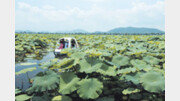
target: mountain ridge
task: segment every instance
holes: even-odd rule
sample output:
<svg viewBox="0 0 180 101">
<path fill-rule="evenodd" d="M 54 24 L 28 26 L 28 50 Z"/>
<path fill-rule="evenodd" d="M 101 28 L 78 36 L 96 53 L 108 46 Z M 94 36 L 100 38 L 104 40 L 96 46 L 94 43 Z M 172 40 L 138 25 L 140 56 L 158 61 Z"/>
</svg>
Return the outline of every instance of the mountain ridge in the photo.
<svg viewBox="0 0 180 101">
<path fill-rule="evenodd" d="M 138 27 L 119 27 L 117 28 L 112 29 L 106 32 L 111 33 L 163 33 L 165 32 L 155 28 Z"/>
<path fill-rule="evenodd" d="M 127 33 L 131 34 L 138 33 L 144 34 L 147 33 L 166 33 L 164 31 L 154 28 L 139 27 L 118 27 L 104 32 L 103 31 L 99 31 L 89 32 L 85 30 L 81 29 L 77 29 L 66 31 L 58 31 L 53 33 L 100 33 L 98 34 L 105 33 L 122 33 L 120 34 Z M 20 30 L 16 30 L 17 34 L 19 32 L 29 32 L 29 33 L 34 31 L 25 30 L 25 31 Z M 40 31 L 43 32 L 48 32 L 46 31 Z M 51 31 L 50 33 L 52 33 Z"/>
</svg>

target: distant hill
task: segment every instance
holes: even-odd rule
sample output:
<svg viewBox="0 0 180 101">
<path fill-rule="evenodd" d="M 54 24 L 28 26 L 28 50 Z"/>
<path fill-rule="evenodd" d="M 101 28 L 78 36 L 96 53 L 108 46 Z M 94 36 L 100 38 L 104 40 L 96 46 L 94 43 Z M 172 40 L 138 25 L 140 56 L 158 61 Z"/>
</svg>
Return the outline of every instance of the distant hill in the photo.
<svg viewBox="0 0 180 101">
<path fill-rule="evenodd" d="M 154 28 L 144 28 L 130 27 L 118 27 L 120 28 L 115 28 L 111 30 L 108 31 L 108 33 L 130 33 L 128 34 L 133 33 L 142 33 L 140 34 L 147 33 L 163 33 L 165 32 Z"/>
<path fill-rule="evenodd" d="M 17 30 L 14 32 L 18 33 L 22 33 L 37 34 L 41 34 L 39 33 L 44 34 L 51 34 L 49 33 L 56 34 L 54 33 L 58 34 L 56 33 L 63 34 L 69 33 L 80 34 L 109 34 L 113 35 L 124 34 L 131 34 L 129 35 L 136 34 L 142 34 L 140 35 L 147 34 L 153 34 L 151 33 L 156 34 L 165 34 L 165 32 L 154 28 L 146 28 L 130 27 L 118 27 L 120 28 L 115 28 L 106 32 L 99 31 L 91 32 L 85 31 L 87 30 L 78 29 L 66 31 L 49 32 L 48 31 L 36 32 L 35 32 L 28 30 L 23 30 L 25 31 L 21 30 Z"/>
</svg>

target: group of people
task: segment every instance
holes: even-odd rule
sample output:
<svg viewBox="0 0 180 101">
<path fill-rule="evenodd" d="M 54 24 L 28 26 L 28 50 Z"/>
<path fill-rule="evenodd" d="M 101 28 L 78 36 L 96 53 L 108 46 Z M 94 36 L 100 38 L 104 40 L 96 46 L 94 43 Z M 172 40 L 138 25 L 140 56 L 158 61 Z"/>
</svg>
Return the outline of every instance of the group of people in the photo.
<svg viewBox="0 0 180 101">
<path fill-rule="evenodd" d="M 68 48 L 68 41 L 66 41 L 63 39 L 60 40 L 60 45 L 58 49 Z M 75 42 L 73 39 L 71 42 L 71 47 L 74 48 L 76 47 Z"/>
</svg>

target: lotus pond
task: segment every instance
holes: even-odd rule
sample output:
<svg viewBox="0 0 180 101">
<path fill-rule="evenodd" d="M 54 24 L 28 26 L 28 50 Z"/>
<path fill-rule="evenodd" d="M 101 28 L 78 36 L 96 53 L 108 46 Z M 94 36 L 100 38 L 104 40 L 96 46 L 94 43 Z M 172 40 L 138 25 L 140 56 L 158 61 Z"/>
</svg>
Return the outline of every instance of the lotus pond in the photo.
<svg viewBox="0 0 180 101">
<path fill-rule="evenodd" d="M 15 88 L 15 97 L 16 101 L 164 101 L 165 99 L 165 40 L 164 35 L 94 35 L 76 35 L 44 34 L 15 34 L 15 58 L 16 62 L 15 67 Z M 67 57 L 59 59 L 54 57 L 53 50 L 56 46 L 57 40 L 64 37 L 75 37 L 80 45 L 80 49 L 65 49 L 61 52 L 64 54 L 67 54 Z"/>
</svg>

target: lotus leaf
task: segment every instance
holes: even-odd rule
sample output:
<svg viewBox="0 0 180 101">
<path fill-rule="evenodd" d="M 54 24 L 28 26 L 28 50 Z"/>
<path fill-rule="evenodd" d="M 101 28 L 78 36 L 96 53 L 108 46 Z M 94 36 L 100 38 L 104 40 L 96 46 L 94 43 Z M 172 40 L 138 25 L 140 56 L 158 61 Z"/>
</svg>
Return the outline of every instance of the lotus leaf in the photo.
<svg viewBox="0 0 180 101">
<path fill-rule="evenodd" d="M 139 76 L 143 74 L 140 72 L 135 74 L 124 75 L 124 79 L 127 81 L 130 81 L 137 85 L 138 84 L 140 83 L 139 78 L 141 77 Z"/>
<path fill-rule="evenodd" d="M 105 57 L 110 57 L 111 58 L 112 57 L 112 53 L 106 50 L 97 50 L 99 51 L 103 54 L 100 56 Z"/>
<path fill-rule="evenodd" d="M 112 63 L 113 63 L 118 66 L 125 66 L 129 64 L 129 58 L 127 56 L 117 55 L 115 57 L 114 55 L 112 59 Z"/>
<path fill-rule="evenodd" d="M 155 68 L 149 65 L 146 65 L 145 68 L 142 69 L 147 72 L 153 70 L 151 69 Z M 140 67 L 140 69 L 141 69 L 141 68 Z"/>
<path fill-rule="evenodd" d="M 165 90 L 165 81 L 164 77 L 161 73 L 153 71 L 149 71 L 151 72 L 148 72 L 141 76 L 140 81 L 141 82 L 143 87 L 144 87 L 144 89 L 150 92 L 157 92 L 158 93 Z"/>
<path fill-rule="evenodd" d="M 115 71 L 116 67 L 107 65 L 108 64 L 104 64 L 95 72 L 97 72 L 103 75 L 114 76 L 116 76 L 116 69 Z"/>
<path fill-rule="evenodd" d="M 19 71 L 14 74 L 18 75 L 32 71 L 36 70 L 36 67 L 30 67 L 32 68 L 27 68 Z"/>
<path fill-rule="evenodd" d="M 75 59 L 68 58 L 64 58 L 63 60 L 56 64 L 55 63 L 51 69 L 56 69 L 69 68 L 73 66 L 74 60 Z"/>
<path fill-rule="evenodd" d="M 165 69 L 165 62 L 163 65 L 163 69 Z"/>
<path fill-rule="evenodd" d="M 31 65 L 36 65 L 38 63 L 20 63 L 20 65 L 24 66 Z"/>
<path fill-rule="evenodd" d="M 26 95 L 28 94 L 23 94 L 21 95 L 15 96 L 15 100 L 18 101 L 25 101 L 32 98 L 33 97 Z"/>
<path fill-rule="evenodd" d="M 21 93 L 21 90 L 17 89 L 15 89 L 15 94 L 17 94 Z"/>
<path fill-rule="evenodd" d="M 76 59 L 80 59 L 84 58 L 85 54 L 86 53 L 80 52 L 76 52 L 71 55 L 70 56 L 71 58 Z"/>
<path fill-rule="evenodd" d="M 152 65 L 156 65 L 159 64 L 160 60 L 161 59 L 158 59 L 152 56 L 147 56 L 143 58 L 143 60 Z"/>
<path fill-rule="evenodd" d="M 164 49 L 165 48 L 165 44 L 166 43 L 162 42 L 159 44 L 159 49 Z"/>
<path fill-rule="evenodd" d="M 79 87 L 77 91 L 77 92 L 81 98 L 86 99 L 94 99 L 99 97 L 99 96 L 102 92 L 103 85 L 98 79 L 92 78 L 90 79 L 84 79 L 79 82 L 78 83 Z"/>
<path fill-rule="evenodd" d="M 144 48 L 136 49 L 138 48 L 128 48 L 131 50 L 125 53 L 128 55 L 134 55 L 138 56 L 142 54 L 147 52 L 148 51 Z"/>
<path fill-rule="evenodd" d="M 128 88 L 122 91 L 122 92 L 124 95 L 136 93 L 141 91 L 138 89 L 132 88 Z"/>
<path fill-rule="evenodd" d="M 77 87 L 77 84 L 78 80 L 79 82 L 79 78 L 72 72 L 63 72 L 60 76 L 60 87 L 59 92 L 63 94 L 69 94 L 77 89 L 76 85 Z"/>
<path fill-rule="evenodd" d="M 121 46 L 117 45 L 116 48 L 117 51 L 121 51 L 121 52 L 126 50 L 126 47 L 125 46 Z"/>
<path fill-rule="evenodd" d="M 101 67 L 103 63 L 102 63 L 99 59 L 93 57 L 89 58 L 86 58 L 80 61 L 80 72 L 91 73 L 96 71 Z"/>
<path fill-rule="evenodd" d="M 57 59 L 52 59 L 43 63 L 39 64 L 40 66 L 40 68 L 45 69 L 49 68 L 50 67 L 54 64 L 58 63 L 60 61 Z"/>
<path fill-rule="evenodd" d="M 19 51 L 23 51 L 24 49 L 22 45 L 17 45 L 19 46 L 15 46 L 15 49 Z"/>
<path fill-rule="evenodd" d="M 103 54 L 103 53 L 94 49 L 89 49 L 91 50 L 86 50 L 85 53 L 90 55 L 88 56 L 90 57 L 97 57 Z"/>
<path fill-rule="evenodd" d="M 52 101 L 72 101 L 72 99 L 71 98 L 67 96 L 62 96 L 61 95 L 53 97 Z"/>
<path fill-rule="evenodd" d="M 68 54 L 66 55 L 70 56 L 73 50 L 70 48 L 65 48 L 67 49 L 63 49 L 61 52 L 61 54 Z"/>
<path fill-rule="evenodd" d="M 123 74 L 131 73 L 132 71 L 132 73 L 136 72 L 136 68 L 130 68 L 132 67 L 129 68 L 121 69 L 116 73 L 120 74 L 118 73 Z"/>
<path fill-rule="evenodd" d="M 26 90 L 30 93 L 35 92 L 42 92 L 50 90 L 54 90 L 55 89 L 59 86 L 59 75 L 58 75 L 54 72 L 50 70 L 48 71 L 38 73 L 32 80 L 33 80 L 32 88 L 31 86 L 29 89 Z"/>
<path fill-rule="evenodd" d="M 131 60 L 130 62 L 136 69 L 141 70 L 145 68 L 146 68 L 150 67 L 146 64 L 147 63 L 142 60 L 136 59 L 135 60 Z"/>
</svg>

